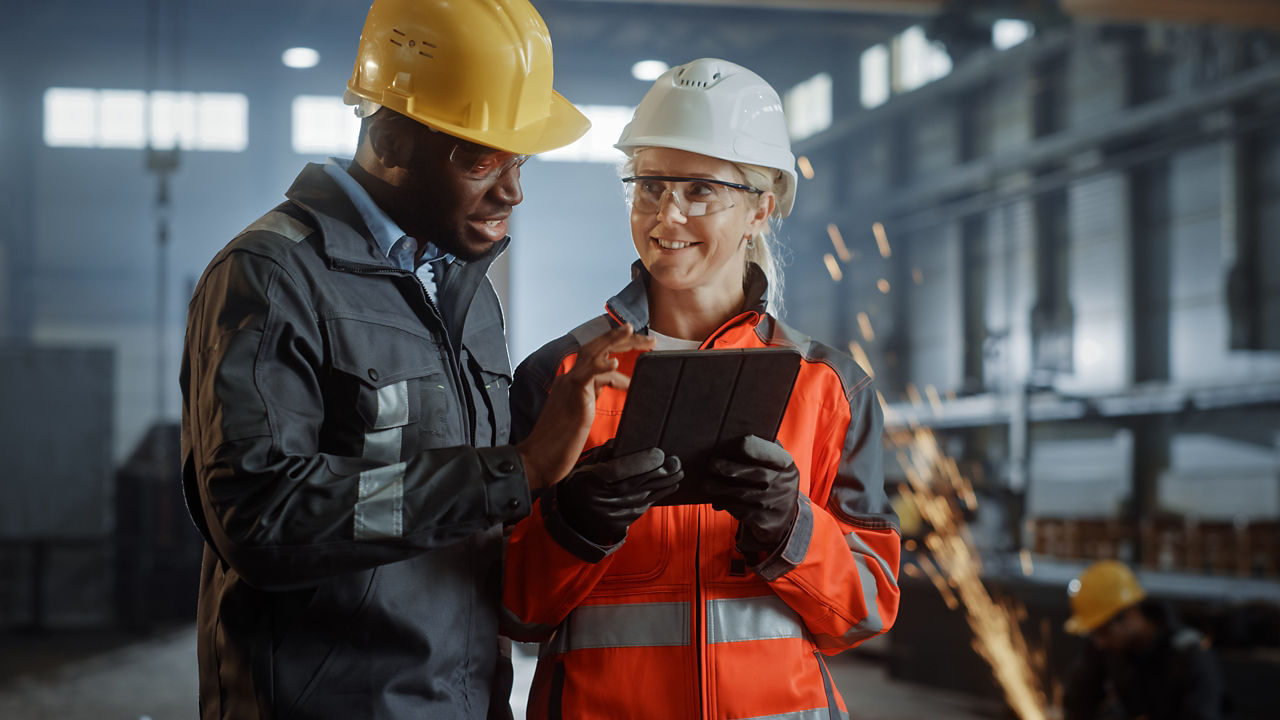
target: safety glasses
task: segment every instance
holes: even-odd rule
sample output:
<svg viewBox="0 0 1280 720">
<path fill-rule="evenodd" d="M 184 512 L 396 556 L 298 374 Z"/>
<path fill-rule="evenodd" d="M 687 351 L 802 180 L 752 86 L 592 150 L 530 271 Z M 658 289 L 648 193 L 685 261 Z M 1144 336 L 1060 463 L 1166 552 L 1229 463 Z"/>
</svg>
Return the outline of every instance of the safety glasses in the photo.
<svg viewBox="0 0 1280 720">
<path fill-rule="evenodd" d="M 628 189 L 628 197 L 634 211 L 646 213 L 657 213 L 660 209 L 664 198 L 669 195 L 679 211 L 686 217 L 699 217 L 714 214 L 735 206 L 739 190 L 760 195 L 762 190 L 748 185 L 715 179 L 671 176 L 632 176 L 621 179 Z"/>
<path fill-rule="evenodd" d="M 452 149 L 449 156 L 450 162 L 467 177 L 474 180 L 484 180 L 504 173 L 515 167 L 520 167 L 529 159 L 530 155 L 521 155 L 495 149 L 467 141 L 458 140 Z"/>
</svg>

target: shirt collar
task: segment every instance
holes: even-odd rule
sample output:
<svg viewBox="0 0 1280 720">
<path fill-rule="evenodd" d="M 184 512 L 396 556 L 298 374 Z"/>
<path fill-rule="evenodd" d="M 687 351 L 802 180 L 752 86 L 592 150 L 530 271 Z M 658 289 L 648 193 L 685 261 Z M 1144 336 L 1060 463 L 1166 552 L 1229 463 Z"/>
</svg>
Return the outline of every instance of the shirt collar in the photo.
<svg viewBox="0 0 1280 720">
<path fill-rule="evenodd" d="M 335 182 L 352 203 L 372 235 L 377 247 L 392 263 L 405 270 L 414 270 L 418 241 L 407 235 L 374 201 L 365 189 L 347 171 L 351 161 L 346 159 L 330 157 L 323 167 L 325 171 Z M 442 253 L 433 243 L 429 243 L 418 264 L 431 262 L 442 257 L 449 261 L 453 259 L 451 255 Z"/>
</svg>

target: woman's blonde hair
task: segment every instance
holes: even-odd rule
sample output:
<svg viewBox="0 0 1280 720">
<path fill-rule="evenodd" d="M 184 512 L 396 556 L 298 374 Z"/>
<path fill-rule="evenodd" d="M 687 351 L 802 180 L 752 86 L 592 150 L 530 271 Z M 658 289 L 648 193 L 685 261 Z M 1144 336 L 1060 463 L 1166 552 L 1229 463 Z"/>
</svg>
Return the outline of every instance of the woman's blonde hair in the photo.
<svg viewBox="0 0 1280 720">
<path fill-rule="evenodd" d="M 781 223 L 781 215 L 777 204 L 763 228 L 751 238 L 746 254 L 746 264 L 744 268 L 744 283 L 746 278 L 747 267 L 751 264 L 757 265 L 763 273 L 767 281 L 766 310 L 774 316 L 781 318 L 783 310 L 783 296 L 784 276 L 782 272 L 782 261 L 776 241 L 776 232 Z M 736 162 L 730 162 L 741 174 L 745 184 L 778 195 L 781 183 L 786 182 L 782 172 L 776 169 Z M 628 177 L 635 174 L 635 154 L 647 148 L 640 147 L 618 167 L 619 177 Z M 761 194 L 748 194 L 754 204 L 760 202 Z"/>
</svg>

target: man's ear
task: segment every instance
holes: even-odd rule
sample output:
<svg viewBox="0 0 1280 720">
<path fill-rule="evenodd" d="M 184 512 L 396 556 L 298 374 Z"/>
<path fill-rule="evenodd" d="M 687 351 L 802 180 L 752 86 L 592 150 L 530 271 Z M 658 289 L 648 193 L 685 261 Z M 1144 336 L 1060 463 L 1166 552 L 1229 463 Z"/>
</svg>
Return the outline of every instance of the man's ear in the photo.
<svg viewBox="0 0 1280 720">
<path fill-rule="evenodd" d="M 384 117 L 374 116 L 368 129 L 367 140 L 375 158 L 381 166 L 387 169 L 403 168 L 408 166 L 413 156 L 414 134 L 407 131 L 398 117 Z"/>
</svg>

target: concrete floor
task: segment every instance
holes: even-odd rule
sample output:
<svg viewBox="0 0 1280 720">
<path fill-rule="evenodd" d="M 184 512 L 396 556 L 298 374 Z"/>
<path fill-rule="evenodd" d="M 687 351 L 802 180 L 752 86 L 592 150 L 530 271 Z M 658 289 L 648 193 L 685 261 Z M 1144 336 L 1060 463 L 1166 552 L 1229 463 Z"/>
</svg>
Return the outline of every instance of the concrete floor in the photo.
<svg viewBox="0 0 1280 720">
<path fill-rule="evenodd" d="M 191 626 L 164 631 L 140 640 L 118 636 L 89 635 L 81 643 L 69 635 L 24 637 L 0 636 L 0 718 L 7 720 L 184 720 L 196 716 L 195 633 Z M 920 720 L 924 718 L 946 718 L 950 720 L 978 720 L 997 717 L 998 708 L 965 696 L 888 679 L 881 664 L 859 655 L 846 654 L 830 661 L 832 675 L 849 704 L 855 708 L 854 720 Z M 532 674 L 533 657 L 518 650 L 515 654 L 517 681 L 514 702 L 517 720 L 523 719 L 523 697 Z M 76 653 L 77 644 L 92 651 Z"/>
</svg>

